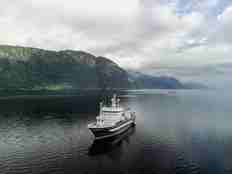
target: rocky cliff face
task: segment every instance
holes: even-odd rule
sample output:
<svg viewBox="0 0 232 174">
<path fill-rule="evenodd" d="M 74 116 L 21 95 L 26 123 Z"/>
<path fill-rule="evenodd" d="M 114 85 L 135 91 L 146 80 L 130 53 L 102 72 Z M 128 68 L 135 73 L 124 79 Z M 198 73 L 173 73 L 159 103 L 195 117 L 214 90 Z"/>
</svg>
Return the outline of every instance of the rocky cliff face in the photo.
<svg viewBox="0 0 232 174">
<path fill-rule="evenodd" d="M 127 72 L 121 68 L 115 63 L 106 58 L 102 57 L 98 57 L 96 60 L 98 77 L 99 77 L 99 83 L 101 88 L 107 88 L 111 87 L 118 88 L 130 88 L 131 86 L 130 82 L 129 81 L 129 77 Z"/>
</svg>

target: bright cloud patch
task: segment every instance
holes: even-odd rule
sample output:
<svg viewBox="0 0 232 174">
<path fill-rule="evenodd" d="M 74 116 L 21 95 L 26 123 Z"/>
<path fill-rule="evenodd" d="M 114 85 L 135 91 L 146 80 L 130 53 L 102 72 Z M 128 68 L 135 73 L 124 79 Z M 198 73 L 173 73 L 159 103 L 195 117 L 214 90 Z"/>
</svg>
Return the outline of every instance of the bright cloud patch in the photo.
<svg viewBox="0 0 232 174">
<path fill-rule="evenodd" d="M 214 64 L 219 64 L 232 61 L 230 57 L 231 53 L 231 45 L 232 37 L 231 33 L 232 25 L 232 6 L 225 2 L 226 0 L 221 1 L 215 0 L 204 0 L 200 1 L 194 0 L 189 1 L 185 0 L 171 0 L 167 1 L 155 0 L 103 0 L 99 1 L 85 0 L 19 0 L 2 0 L 0 8 L 0 44 L 8 44 L 38 47 L 48 49 L 73 49 L 89 51 L 97 55 L 107 56 L 125 67 L 133 69 L 147 70 L 163 66 L 192 66 Z"/>
</svg>

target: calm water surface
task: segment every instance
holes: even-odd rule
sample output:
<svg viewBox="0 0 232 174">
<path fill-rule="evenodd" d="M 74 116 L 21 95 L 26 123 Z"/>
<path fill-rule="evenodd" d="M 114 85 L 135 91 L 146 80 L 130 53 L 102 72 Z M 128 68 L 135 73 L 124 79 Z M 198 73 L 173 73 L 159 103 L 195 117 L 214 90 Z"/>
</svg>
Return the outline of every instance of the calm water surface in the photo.
<svg viewBox="0 0 232 174">
<path fill-rule="evenodd" d="M 83 100 L 76 96 L 36 97 L 28 97 L 4 98 L 0 100 L 0 174 L 14 174 L 18 173 L 27 174 L 63 174 L 112 173 L 151 173 L 168 174 L 181 173 L 186 174 L 191 173 L 214 174 L 232 173 L 232 95 L 222 91 L 180 91 L 168 93 L 165 91 L 144 91 L 131 91 L 126 94 L 121 94 L 122 105 L 129 107 L 137 113 L 137 123 L 136 127 L 131 129 L 111 142 L 99 143 L 94 142 L 94 138 L 86 127 L 88 123 L 95 120 L 98 105 L 97 100 L 92 100 L 85 105 Z"/>
</svg>

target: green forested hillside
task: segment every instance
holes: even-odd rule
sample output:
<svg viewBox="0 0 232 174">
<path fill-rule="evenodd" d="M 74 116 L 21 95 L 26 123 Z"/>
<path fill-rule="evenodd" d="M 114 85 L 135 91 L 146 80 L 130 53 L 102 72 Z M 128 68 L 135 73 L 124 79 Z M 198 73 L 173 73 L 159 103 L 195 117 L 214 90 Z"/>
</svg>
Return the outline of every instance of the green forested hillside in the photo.
<svg viewBox="0 0 232 174">
<path fill-rule="evenodd" d="M 109 59 L 102 57 L 97 57 L 91 54 L 81 51 L 66 50 L 62 51 L 52 51 L 34 48 L 21 47 L 0 45 L 0 89 L 4 90 L 6 89 L 43 90 L 41 89 L 52 90 L 77 89 L 108 89 L 117 88 L 130 89 L 153 88 L 166 88 L 171 89 L 184 88 L 184 85 L 174 78 L 166 77 L 155 77 L 146 75 L 139 73 L 134 73 L 128 72 Z"/>
<path fill-rule="evenodd" d="M 54 89 L 73 88 L 77 89 L 88 88 L 128 88 L 129 85 L 126 71 L 122 69 L 115 63 L 103 57 L 96 57 L 88 53 L 77 51 L 73 51 L 69 50 L 65 51 L 50 51 L 32 48 L 4 46 L 0 46 L 0 88 L 3 89 L 7 88 L 8 89 Z"/>
</svg>

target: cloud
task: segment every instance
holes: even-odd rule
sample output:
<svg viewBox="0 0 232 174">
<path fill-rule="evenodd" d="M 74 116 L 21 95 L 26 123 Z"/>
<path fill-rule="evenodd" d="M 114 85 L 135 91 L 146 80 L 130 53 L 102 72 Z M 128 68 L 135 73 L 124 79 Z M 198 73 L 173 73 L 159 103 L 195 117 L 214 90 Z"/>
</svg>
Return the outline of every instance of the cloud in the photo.
<svg viewBox="0 0 232 174">
<path fill-rule="evenodd" d="M 172 66 L 166 66 L 157 67 L 151 70 L 145 70 L 145 73 L 158 76 L 168 76 L 175 77 L 179 80 L 184 83 L 191 82 L 195 82 L 206 85 L 207 86 L 211 88 L 223 89 L 228 89 L 230 90 L 232 86 L 231 78 L 232 68 L 232 63 L 228 63 L 224 64 L 219 64 L 205 65 L 197 66 L 199 65 L 185 66 L 174 67 Z"/>
<path fill-rule="evenodd" d="M 217 16 L 218 22 L 218 28 L 217 33 L 216 33 L 214 38 L 219 42 L 231 44 L 232 42 L 231 30 L 232 28 L 232 6 L 230 6 L 226 8 L 222 13 Z"/>
<path fill-rule="evenodd" d="M 163 66 L 174 67 L 196 65 L 215 64 L 227 62 L 232 62 L 228 55 L 231 55 L 231 42 L 232 40 L 230 32 L 232 25 L 232 17 L 231 8 L 225 0 L 160 0 L 103 0 L 99 1 L 85 0 L 19 0 L 2 0 L 0 8 L 0 44 L 6 44 L 30 46 L 56 50 L 63 49 L 72 49 L 88 51 L 97 55 L 107 56 L 121 65 L 127 68 L 139 69 L 143 71 L 149 69 L 152 73 L 153 68 Z"/>
<path fill-rule="evenodd" d="M 52 49 L 60 49 L 64 48 L 79 49 L 90 51 L 97 48 L 102 48 L 108 45 L 113 45 L 117 43 L 117 41 L 130 36 L 133 32 L 133 26 L 135 22 L 137 14 L 138 6 L 136 1 L 128 0 L 125 2 L 121 0 L 116 1 L 108 0 L 102 0 L 101 2 L 86 0 L 71 0 L 63 1 L 59 0 L 54 1 L 54 0 L 49 1 L 41 0 L 42 1 L 34 0 L 30 1 L 26 0 L 18 1 L 14 0 L 6 1 L 3 0 L 2 5 L 0 10 L 2 13 L 0 21 L 3 21 L 1 25 L 0 33 L 2 33 L 0 43 L 18 44 L 29 45 Z"/>
</svg>

